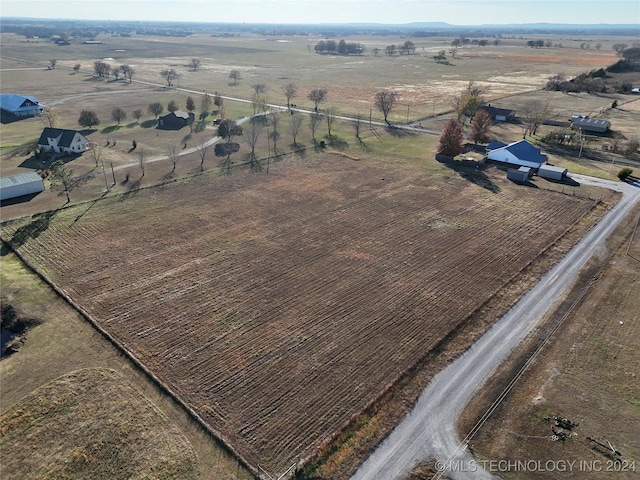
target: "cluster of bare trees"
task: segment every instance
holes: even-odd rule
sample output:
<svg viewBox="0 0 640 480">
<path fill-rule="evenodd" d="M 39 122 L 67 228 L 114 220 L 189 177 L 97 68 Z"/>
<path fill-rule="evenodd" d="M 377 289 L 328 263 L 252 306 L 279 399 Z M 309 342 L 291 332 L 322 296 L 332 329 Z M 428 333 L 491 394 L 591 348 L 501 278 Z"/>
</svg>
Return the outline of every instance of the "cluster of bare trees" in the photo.
<svg viewBox="0 0 640 480">
<path fill-rule="evenodd" d="M 414 42 L 407 40 L 401 45 L 394 45 L 396 44 L 387 45 L 384 50 L 385 54 L 389 56 L 395 55 L 397 52 L 401 55 L 405 54 L 409 55 L 410 54 L 414 54 L 416 49 Z"/>
<path fill-rule="evenodd" d="M 125 78 L 127 78 L 131 83 L 132 78 L 135 73 L 135 69 L 130 66 L 125 64 L 115 67 L 113 67 L 109 64 L 103 61 L 99 60 L 94 62 L 94 75 L 97 77 L 108 77 L 111 75 L 113 75 L 117 81 L 121 74 Z M 74 71 L 77 73 L 80 68 L 80 64 L 76 64 L 74 67 Z"/>
</svg>

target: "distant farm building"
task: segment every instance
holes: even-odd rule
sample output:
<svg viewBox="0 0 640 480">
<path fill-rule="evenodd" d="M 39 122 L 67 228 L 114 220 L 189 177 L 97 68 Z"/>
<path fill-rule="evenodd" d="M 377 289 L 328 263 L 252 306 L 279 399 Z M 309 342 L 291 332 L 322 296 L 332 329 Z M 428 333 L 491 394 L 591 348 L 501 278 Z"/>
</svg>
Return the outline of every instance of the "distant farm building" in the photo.
<svg viewBox="0 0 640 480">
<path fill-rule="evenodd" d="M 44 183 L 41 176 L 34 172 L 30 172 L 12 176 L 0 178 L 0 201 L 37 193 L 41 192 L 45 190 Z"/>
<path fill-rule="evenodd" d="M 90 45 L 96 45 L 101 44 L 104 42 L 97 40 L 87 40 L 83 41 L 83 44 Z"/>
<path fill-rule="evenodd" d="M 531 178 L 532 174 L 532 169 L 529 167 L 522 167 L 515 169 L 509 168 L 507 172 L 507 177 L 508 179 L 518 183 L 525 183 Z"/>
<path fill-rule="evenodd" d="M 165 129 L 180 129 L 193 123 L 195 119 L 195 114 L 191 112 L 186 112 L 179 110 L 177 110 L 159 118 L 158 121 L 158 128 Z"/>
<path fill-rule="evenodd" d="M 487 105 L 483 105 L 478 108 L 478 110 L 482 110 L 486 112 L 494 121 L 500 122 L 504 122 L 513 121 L 515 118 L 515 111 L 510 109 L 506 109 L 494 107 L 489 104 Z"/>
<path fill-rule="evenodd" d="M 487 147 L 487 159 L 505 164 L 508 166 L 529 167 L 535 169 L 539 169 L 547 160 L 547 156 L 541 153 L 540 150 L 525 140 L 521 140 L 510 144 L 505 144 L 501 142 L 491 141 Z"/>
<path fill-rule="evenodd" d="M 571 124 L 571 128 L 575 130 L 581 130 L 584 132 L 601 133 L 605 133 L 609 130 L 611 125 L 609 121 L 603 120 L 599 120 L 591 118 L 585 115 L 575 114 L 570 119 Z"/>
<path fill-rule="evenodd" d="M 78 154 L 82 153 L 88 149 L 89 140 L 76 130 L 61 129 L 48 127 L 43 130 L 38 142 L 38 146 L 42 152 L 47 152 L 73 154 Z"/>
<path fill-rule="evenodd" d="M 0 109 L 5 112 L 15 117 L 32 117 L 41 113 L 44 108 L 38 101 L 36 97 L 32 96 L 25 96 L 12 93 L 0 95 Z"/>
<path fill-rule="evenodd" d="M 562 181 L 567 176 L 568 170 L 565 168 L 558 167 L 546 164 L 543 164 L 538 170 L 538 175 L 543 178 L 554 180 Z"/>
</svg>

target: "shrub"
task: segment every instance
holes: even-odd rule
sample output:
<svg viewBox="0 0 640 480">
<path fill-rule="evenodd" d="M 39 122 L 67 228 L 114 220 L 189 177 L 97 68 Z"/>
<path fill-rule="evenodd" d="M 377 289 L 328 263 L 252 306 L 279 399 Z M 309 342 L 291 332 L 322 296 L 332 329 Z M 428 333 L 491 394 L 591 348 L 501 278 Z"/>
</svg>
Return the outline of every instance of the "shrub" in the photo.
<svg viewBox="0 0 640 480">
<path fill-rule="evenodd" d="M 617 175 L 618 177 L 621 181 L 625 181 L 632 175 L 633 171 L 630 167 L 625 167 L 620 170 Z"/>
</svg>

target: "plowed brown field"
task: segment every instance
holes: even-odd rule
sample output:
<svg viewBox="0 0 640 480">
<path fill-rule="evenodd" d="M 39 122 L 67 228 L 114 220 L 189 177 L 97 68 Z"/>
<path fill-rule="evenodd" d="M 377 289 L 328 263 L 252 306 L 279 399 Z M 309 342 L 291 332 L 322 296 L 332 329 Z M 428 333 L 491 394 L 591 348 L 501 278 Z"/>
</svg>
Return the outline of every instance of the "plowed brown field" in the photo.
<svg viewBox="0 0 640 480">
<path fill-rule="evenodd" d="M 298 455 L 303 459 L 350 421 L 485 301 L 510 284 L 520 271 L 594 206 L 594 201 L 533 188 L 515 187 L 498 176 L 489 178 L 490 189 L 459 178 L 427 176 L 414 167 L 390 166 L 325 155 L 304 164 L 278 164 L 267 176 L 243 172 L 223 177 L 203 177 L 97 201 L 2 225 L 3 237 L 172 390 L 253 468 L 282 473 Z"/>
</svg>

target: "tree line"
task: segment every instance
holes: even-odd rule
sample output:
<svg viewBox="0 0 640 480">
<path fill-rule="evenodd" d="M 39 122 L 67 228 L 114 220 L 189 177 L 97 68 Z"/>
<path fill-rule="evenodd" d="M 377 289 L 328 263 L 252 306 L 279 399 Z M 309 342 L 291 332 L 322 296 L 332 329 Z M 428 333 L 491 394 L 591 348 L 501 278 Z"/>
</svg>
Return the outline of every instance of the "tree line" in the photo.
<svg viewBox="0 0 640 480">
<path fill-rule="evenodd" d="M 334 40 L 320 40 L 314 47 L 314 51 L 319 54 L 355 55 L 362 55 L 366 49 L 360 43 L 354 42 L 347 42 L 342 38 L 338 43 Z"/>
</svg>

